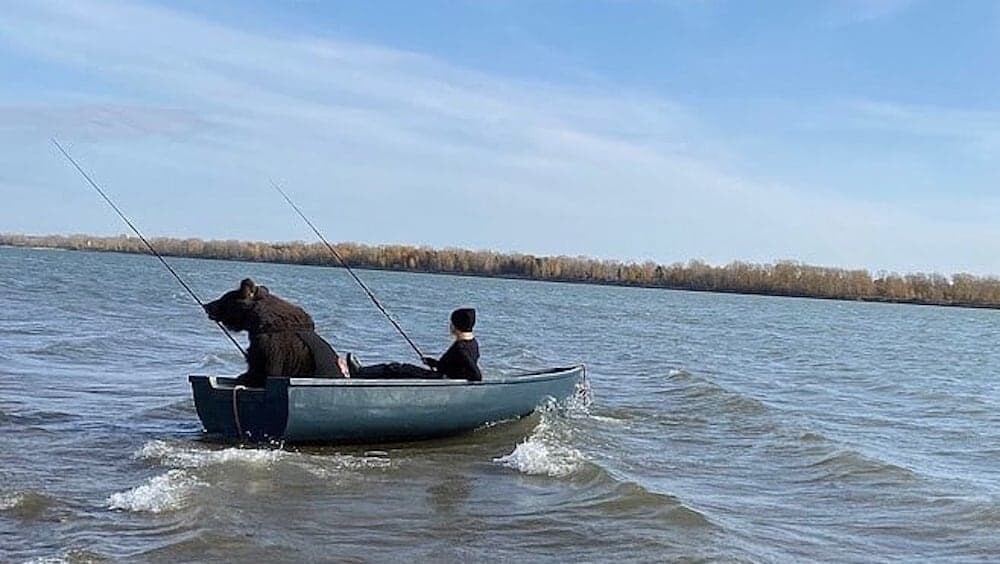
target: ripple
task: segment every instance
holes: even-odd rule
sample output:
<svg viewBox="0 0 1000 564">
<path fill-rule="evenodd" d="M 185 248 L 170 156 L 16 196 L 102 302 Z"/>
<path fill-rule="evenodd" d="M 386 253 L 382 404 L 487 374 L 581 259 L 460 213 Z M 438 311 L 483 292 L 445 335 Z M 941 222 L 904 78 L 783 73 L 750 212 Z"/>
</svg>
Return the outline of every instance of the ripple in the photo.
<svg viewBox="0 0 1000 564">
<path fill-rule="evenodd" d="M 56 341 L 25 351 L 26 355 L 36 359 L 50 362 L 59 360 L 68 361 L 76 361 L 82 358 L 92 357 L 103 351 L 107 351 L 110 344 L 107 338 L 90 337 L 77 339 L 65 339 Z"/>
<path fill-rule="evenodd" d="M 176 401 L 163 405 L 145 410 L 142 416 L 155 419 L 176 420 L 182 418 L 187 418 L 196 413 L 193 398 L 187 398 L 185 399 Z"/>
<path fill-rule="evenodd" d="M 4 412 L 0 411 L 0 422 L 10 423 L 25 426 L 34 426 L 50 424 L 66 423 L 78 420 L 80 416 L 59 411 L 41 410 L 27 410 L 19 412 Z"/>
<path fill-rule="evenodd" d="M 973 527 L 978 530 L 995 530 L 1000 524 L 1000 500 L 996 499 L 981 499 L 979 500 L 969 500 L 964 504 L 970 507 L 961 513 L 962 518 L 973 524 Z"/>
</svg>

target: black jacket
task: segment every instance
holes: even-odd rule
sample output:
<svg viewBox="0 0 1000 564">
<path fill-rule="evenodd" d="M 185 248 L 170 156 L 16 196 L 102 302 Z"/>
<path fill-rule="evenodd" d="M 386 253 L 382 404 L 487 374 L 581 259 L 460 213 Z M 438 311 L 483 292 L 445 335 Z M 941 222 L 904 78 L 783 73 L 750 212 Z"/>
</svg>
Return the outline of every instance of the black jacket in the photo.
<svg viewBox="0 0 1000 564">
<path fill-rule="evenodd" d="M 465 379 L 471 381 L 482 381 L 482 375 L 478 366 L 479 352 L 478 342 L 474 338 L 470 340 L 456 340 L 446 352 L 437 360 L 430 358 L 425 359 L 430 367 L 436 370 L 446 378 L 457 379 Z"/>
</svg>

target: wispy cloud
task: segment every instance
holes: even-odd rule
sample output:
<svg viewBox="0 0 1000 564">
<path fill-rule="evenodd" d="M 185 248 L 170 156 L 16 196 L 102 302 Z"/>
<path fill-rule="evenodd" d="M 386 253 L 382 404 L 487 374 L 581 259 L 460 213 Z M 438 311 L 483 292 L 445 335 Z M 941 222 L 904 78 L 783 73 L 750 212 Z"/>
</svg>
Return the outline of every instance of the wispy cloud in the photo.
<svg viewBox="0 0 1000 564">
<path fill-rule="evenodd" d="M 46 131 L 61 132 L 83 139 L 99 139 L 157 134 L 172 135 L 186 135 L 208 125 L 190 110 L 139 106 L 126 106 L 110 104 L 90 104 L 57 107 L 45 106 L 0 106 L 0 131 L 33 134 Z"/>
<path fill-rule="evenodd" d="M 849 105 L 848 119 L 840 122 L 842 126 L 940 138 L 957 143 L 969 149 L 970 154 L 995 162 L 1000 156 L 1000 111 L 958 109 L 925 105 L 904 104 L 880 101 L 859 101 Z"/>
</svg>

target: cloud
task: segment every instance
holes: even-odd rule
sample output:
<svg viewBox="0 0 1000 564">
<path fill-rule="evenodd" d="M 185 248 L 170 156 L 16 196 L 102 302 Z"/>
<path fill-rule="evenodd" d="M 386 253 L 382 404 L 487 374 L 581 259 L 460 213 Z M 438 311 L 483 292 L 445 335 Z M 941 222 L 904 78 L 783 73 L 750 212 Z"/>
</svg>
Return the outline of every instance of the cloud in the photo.
<svg viewBox="0 0 1000 564">
<path fill-rule="evenodd" d="M 45 1 L 9 5 L 0 24 L 0 41 L 18 55 L 86 75 L 98 84 L 99 95 L 47 91 L 45 108 L 14 99 L 0 113 L 0 164 L 22 175 L 5 179 L 0 191 L 15 192 L 25 186 L 42 186 L 51 193 L 78 182 L 69 171 L 57 170 L 44 140 L 55 131 L 63 132 L 78 157 L 111 185 L 150 233 L 273 239 L 304 238 L 308 235 L 267 191 L 267 176 L 281 180 L 318 218 L 330 238 L 479 247 L 669 261 L 700 257 L 716 262 L 794 257 L 821 263 L 895 267 L 997 268 L 1000 263 L 980 257 L 999 248 L 973 250 L 952 260 L 920 255 L 946 229 L 956 241 L 1000 240 L 990 225 L 959 226 L 872 206 L 745 178 L 727 168 L 724 144 L 691 110 L 670 100 L 610 87 L 569 86 L 493 75 L 455 66 L 421 54 L 362 43 L 276 33 L 253 33 L 156 6 L 86 1 Z M 96 206 L 92 216 L 49 208 L 43 217 L 32 200 L 23 198 L 0 216 L 10 231 L 115 231 Z"/>
<path fill-rule="evenodd" d="M 209 125 L 192 111 L 178 109 L 104 104 L 92 104 L 61 107 L 43 106 L 0 106 L 0 134 L 15 132 L 21 133 L 28 132 L 50 131 L 54 134 L 66 134 L 78 138 L 100 139 L 104 138 L 152 135 L 185 135 Z"/>
<path fill-rule="evenodd" d="M 878 130 L 910 135 L 940 138 L 950 143 L 956 143 L 967 148 L 970 155 L 993 162 L 1000 157 L 1000 111 L 972 110 L 924 105 L 904 104 L 871 100 L 854 102 L 848 106 L 848 119 L 840 122 L 842 127 L 853 127 L 859 129 Z"/>
</svg>

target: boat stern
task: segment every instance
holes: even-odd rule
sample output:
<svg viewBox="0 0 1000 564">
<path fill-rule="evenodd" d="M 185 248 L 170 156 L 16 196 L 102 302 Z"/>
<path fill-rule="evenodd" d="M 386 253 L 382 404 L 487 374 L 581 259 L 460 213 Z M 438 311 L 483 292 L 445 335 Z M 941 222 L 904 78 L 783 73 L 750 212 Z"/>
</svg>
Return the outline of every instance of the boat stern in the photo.
<svg viewBox="0 0 1000 564">
<path fill-rule="evenodd" d="M 211 435 L 227 439 L 237 439 L 255 442 L 282 440 L 288 417 L 288 378 L 269 378 L 265 388 L 249 388 L 237 384 L 235 378 L 214 376 L 189 375 L 197 413 L 206 432 Z"/>
</svg>

